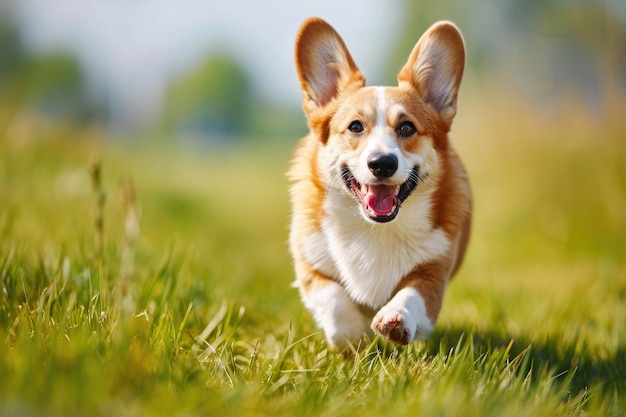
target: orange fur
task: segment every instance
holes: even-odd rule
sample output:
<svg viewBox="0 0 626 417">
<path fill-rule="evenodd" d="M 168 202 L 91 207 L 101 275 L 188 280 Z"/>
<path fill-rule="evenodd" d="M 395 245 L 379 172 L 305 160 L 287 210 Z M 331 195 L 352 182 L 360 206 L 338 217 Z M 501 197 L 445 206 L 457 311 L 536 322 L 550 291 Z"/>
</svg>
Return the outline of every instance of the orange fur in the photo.
<svg viewBox="0 0 626 417">
<path fill-rule="evenodd" d="M 440 311 L 447 284 L 462 262 L 470 233 L 471 196 L 467 175 L 447 136 L 455 115 L 458 90 L 464 68 L 465 50 L 460 31 L 450 22 L 437 22 L 419 40 L 399 74 L 397 87 L 365 87 L 365 79 L 358 69 L 340 36 L 324 20 L 313 18 L 304 23 L 297 37 L 295 57 L 310 133 L 297 145 L 289 172 L 292 215 L 290 242 L 296 273 L 296 283 L 305 304 L 324 331 L 331 346 L 342 350 L 371 331 L 364 323 L 371 322 L 371 329 L 396 343 L 406 343 L 430 334 Z M 377 167 L 386 163 L 384 174 Z"/>
</svg>

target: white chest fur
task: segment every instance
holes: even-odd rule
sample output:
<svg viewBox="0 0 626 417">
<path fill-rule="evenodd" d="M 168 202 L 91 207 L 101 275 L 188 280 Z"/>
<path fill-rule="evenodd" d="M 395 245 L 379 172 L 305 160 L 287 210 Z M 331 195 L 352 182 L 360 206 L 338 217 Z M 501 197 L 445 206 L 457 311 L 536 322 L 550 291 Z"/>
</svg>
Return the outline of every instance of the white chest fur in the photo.
<svg viewBox="0 0 626 417">
<path fill-rule="evenodd" d="M 395 220 L 387 224 L 371 224 L 364 220 L 358 211 L 352 198 L 336 190 L 329 192 L 324 205 L 325 215 L 322 221 L 322 230 L 306 239 L 304 254 L 309 263 L 321 272 L 334 278 L 342 284 L 351 298 L 358 303 L 377 309 L 387 303 L 399 281 L 419 264 L 433 259 L 445 253 L 451 244 L 442 230 L 433 228 L 429 217 L 431 202 L 430 195 L 415 195 L 406 201 Z"/>
</svg>

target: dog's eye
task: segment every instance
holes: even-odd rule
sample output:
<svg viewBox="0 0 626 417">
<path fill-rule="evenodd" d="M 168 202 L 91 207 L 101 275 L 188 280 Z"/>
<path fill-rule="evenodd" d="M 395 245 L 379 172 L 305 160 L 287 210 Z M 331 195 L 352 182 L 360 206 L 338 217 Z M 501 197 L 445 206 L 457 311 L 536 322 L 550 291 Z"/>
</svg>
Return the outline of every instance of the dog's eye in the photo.
<svg viewBox="0 0 626 417">
<path fill-rule="evenodd" d="M 409 137 L 413 135 L 416 131 L 414 124 L 409 121 L 404 121 L 396 129 L 399 135 L 403 137 Z"/>
<path fill-rule="evenodd" d="M 353 121 L 349 124 L 348 129 L 350 131 L 353 133 L 361 133 L 364 129 L 363 125 L 360 121 L 356 120 L 354 121 Z"/>
</svg>

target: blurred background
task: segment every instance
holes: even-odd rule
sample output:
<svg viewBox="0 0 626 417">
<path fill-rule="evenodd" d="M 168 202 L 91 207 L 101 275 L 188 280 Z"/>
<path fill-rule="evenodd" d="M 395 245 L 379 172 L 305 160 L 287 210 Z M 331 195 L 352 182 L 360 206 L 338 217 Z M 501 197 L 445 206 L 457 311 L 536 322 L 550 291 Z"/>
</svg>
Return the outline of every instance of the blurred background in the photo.
<svg viewBox="0 0 626 417">
<path fill-rule="evenodd" d="M 216 286 L 231 295 L 229 288 L 249 288 L 249 304 L 260 302 L 258 287 L 274 289 L 280 307 L 292 272 L 286 244 L 289 207 L 285 173 L 294 143 L 307 131 L 293 58 L 294 39 L 301 23 L 310 16 L 324 17 L 339 31 L 370 85 L 392 84 L 419 36 L 437 19 L 454 20 L 463 32 L 467 46 L 467 64 L 451 138 L 468 169 L 475 199 L 474 232 L 464 270 L 476 287 L 509 281 L 502 277 L 518 274 L 517 284 L 535 276 L 532 292 L 544 285 L 561 285 L 578 273 L 586 287 L 600 276 L 626 284 L 626 3 L 622 0 L 513 0 L 437 1 L 393 0 L 385 2 L 318 0 L 308 2 L 233 0 L 54 0 L 0 0 L 0 233 L 23 242 L 73 242 L 91 234 L 92 192 L 86 168 L 93 153 L 103 159 L 103 187 L 108 196 L 105 216 L 111 251 L 116 253 L 124 220 L 115 206 L 116 181 L 122 177 L 134 180 L 141 209 L 141 246 L 148 253 L 173 241 L 197 248 L 199 276 L 208 276 L 206 268 L 217 268 L 226 278 Z"/>
<path fill-rule="evenodd" d="M 585 412 L 577 402 L 623 405 L 614 398 L 624 392 L 626 324 L 626 0 L 309 0 L 0 0 L 0 335 L 0 414 L 38 413 L 28 404 L 69 404 L 60 410 L 99 410 L 82 414 L 145 415 L 141 407 L 195 410 L 210 389 L 230 380 L 231 392 L 225 385 L 217 389 L 230 415 L 268 401 L 283 395 L 299 416 L 313 403 L 328 404 L 339 395 L 343 400 L 371 392 L 390 393 L 383 385 L 352 388 L 353 371 L 345 372 L 350 389 L 321 387 L 309 400 L 297 387 L 309 387 L 308 371 L 327 361 L 323 354 L 292 347 L 318 331 L 291 284 L 294 276 L 288 249 L 289 197 L 285 174 L 295 143 L 307 130 L 293 58 L 294 38 L 302 22 L 310 16 L 322 16 L 338 30 L 370 85 L 392 84 L 420 35 L 439 18 L 455 21 L 466 38 L 467 64 L 450 138 L 469 174 L 474 200 L 472 234 L 464 265 L 451 283 L 430 349 L 434 354 L 458 351 L 461 334 L 469 335 L 471 355 L 482 352 L 467 380 L 480 388 L 464 396 L 464 388 L 436 392 L 454 394 L 453 408 L 467 398 L 494 406 L 520 395 L 535 406 L 548 397 L 534 381 L 558 371 L 546 384 L 559 399 L 559 410 Z M 519 391 L 508 383 L 483 384 L 476 371 L 494 359 L 488 378 L 502 371 L 502 380 L 524 379 Z M 221 353 L 206 362 L 193 350 L 210 332 Z M 516 372 L 507 359 L 514 338 L 516 345 L 510 353 L 533 350 Z M 417 390 L 403 381 L 391 384 L 408 399 Z M 264 358 L 277 357 L 266 373 L 257 366 Z M 571 381 L 566 369 L 577 370 L 571 389 L 555 380 Z M 498 401 L 489 400 L 489 386 L 498 390 Z M 271 385 L 266 395 L 257 395 L 265 380 Z M 465 379 L 463 365 L 449 375 Z M 291 372 L 290 357 L 303 367 Z M 527 359 L 536 366 L 526 374 Z M 509 409 L 526 409 L 514 401 Z"/>
<path fill-rule="evenodd" d="M 468 171 L 474 199 L 472 235 L 463 266 L 450 286 L 437 326 L 444 333 L 479 332 L 490 346 L 493 333 L 508 341 L 514 337 L 522 348 L 555 339 L 597 356 L 587 362 L 595 374 L 598 360 L 619 377 L 621 371 L 612 364 L 623 351 L 626 316 L 626 4 L 625 0 L 394 0 L 383 2 L 356 0 L 271 1 L 233 0 L 0 0 L 0 277 L 0 317 L 8 328 L 24 300 L 41 300 L 59 278 L 70 287 L 59 292 L 76 309 L 100 303 L 87 323 L 102 323 L 101 314 L 125 311 L 140 317 L 164 317 L 163 323 L 182 323 L 190 313 L 191 333 L 199 334 L 222 302 L 245 309 L 245 322 L 238 331 L 242 340 L 271 340 L 281 334 L 307 335 L 317 331 L 291 283 L 294 276 L 288 248 L 289 200 L 286 172 L 295 143 L 307 130 L 293 58 L 294 39 L 301 23 L 310 16 L 322 16 L 338 30 L 370 85 L 392 84 L 420 35 L 440 18 L 455 21 L 466 38 L 467 64 L 450 138 Z M 49 302 L 60 315 L 74 317 L 65 303 Z M 30 390 L 33 371 L 24 371 L 23 386 Z M 85 392 L 85 379 L 76 379 L 81 393 Z M 49 394 L 51 385 L 33 392 Z M 47 368 L 54 382 L 56 367 Z"/>
<path fill-rule="evenodd" d="M 229 1 L 186 0 L 55 0 L 53 6 L 48 0 L 0 0 L 0 125 L 9 130 L 14 123 L 67 123 L 95 127 L 110 135 L 150 132 L 173 141 L 220 141 L 249 135 L 293 138 L 304 131 L 304 119 L 300 110 L 300 95 L 293 62 L 293 42 L 299 26 L 308 16 L 322 16 L 339 30 L 370 85 L 394 83 L 395 76 L 420 34 L 437 19 L 450 19 L 459 25 L 467 41 L 468 67 L 460 99 L 478 105 L 486 94 L 502 90 L 549 113 L 566 100 L 576 100 L 596 117 L 623 110 L 623 98 L 626 91 L 626 2 L 619 0 L 477 0 L 470 2 L 446 0 L 436 2 L 397 0 L 378 2 L 319 0 L 311 2 L 233 0 Z"/>
</svg>

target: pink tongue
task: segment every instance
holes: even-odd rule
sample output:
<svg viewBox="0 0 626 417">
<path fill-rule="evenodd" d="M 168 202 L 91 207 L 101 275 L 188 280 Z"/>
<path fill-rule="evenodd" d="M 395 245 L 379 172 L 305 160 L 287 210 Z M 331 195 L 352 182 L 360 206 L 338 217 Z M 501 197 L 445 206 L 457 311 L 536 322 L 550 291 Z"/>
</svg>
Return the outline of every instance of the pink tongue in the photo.
<svg viewBox="0 0 626 417">
<path fill-rule="evenodd" d="M 370 185 L 367 193 L 364 197 L 363 201 L 371 211 L 377 215 L 389 215 L 392 211 L 397 202 L 395 194 L 395 187 L 383 185 Z"/>
</svg>

